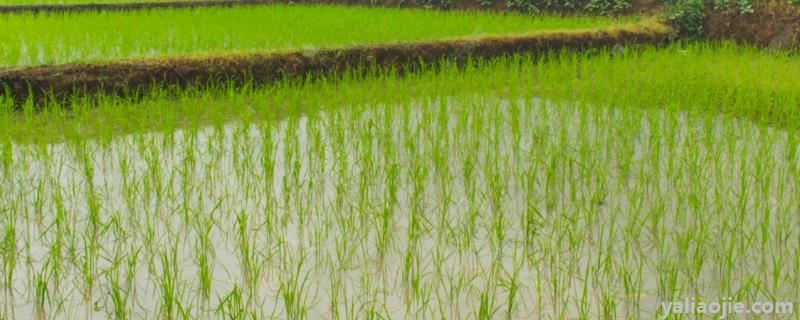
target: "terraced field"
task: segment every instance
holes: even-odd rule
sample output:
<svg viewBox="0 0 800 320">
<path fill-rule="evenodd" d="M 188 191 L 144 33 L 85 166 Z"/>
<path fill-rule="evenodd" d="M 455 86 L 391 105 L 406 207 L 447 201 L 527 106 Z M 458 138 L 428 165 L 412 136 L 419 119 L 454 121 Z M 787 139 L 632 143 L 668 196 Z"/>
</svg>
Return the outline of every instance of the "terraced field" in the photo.
<svg viewBox="0 0 800 320">
<path fill-rule="evenodd" d="M 7 16 L 0 20 L 0 29 L 17 31 L 0 33 L 0 67 L 12 67 L 152 57 L 263 52 L 268 51 L 340 47 L 358 45 L 527 33 L 546 30 L 570 30 L 595 28 L 637 21 L 633 18 L 611 18 L 577 17 L 572 18 L 544 17 L 456 11 L 452 12 L 325 6 L 297 6 L 275 5 L 253 7 L 149 10 L 141 11 L 100 13 L 96 12 L 34 15 L 28 14 Z"/>
<path fill-rule="evenodd" d="M 136 95 L 72 95 L 69 100 L 19 101 L 8 92 L 0 97 L 0 319 L 197 319 L 441 318 L 464 319 L 686 319 L 698 316 L 664 312 L 662 303 L 692 297 L 703 301 L 800 302 L 800 135 L 800 91 L 795 80 L 800 64 L 794 54 L 723 43 L 632 44 L 636 31 L 617 38 L 610 24 L 644 23 L 638 18 L 600 19 L 312 6 L 266 6 L 243 8 L 11 16 L 0 23 L 25 23 L 33 29 L 0 36 L 0 44 L 18 52 L 5 58 L 8 68 L 26 70 L 32 66 L 67 63 L 93 70 L 122 58 L 148 64 L 213 54 L 221 57 L 327 47 L 347 51 L 353 45 L 369 48 L 400 42 L 411 47 L 442 45 L 443 40 L 467 37 L 514 54 L 479 57 L 445 55 L 404 68 L 400 65 L 353 65 L 339 73 L 277 78 L 267 83 L 218 81 L 206 86 L 153 85 Z M 530 52 L 495 39 L 557 31 L 544 38 L 563 36 L 569 50 L 543 45 Z M 611 39 L 602 46 L 580 46 L 584 32 Z M 23 42 L 26 48 L 46 48 L 20 63 Z M 764 319 L 798 319 L 798 314 L 774 312 Z M 52 34 L 34 30 L 39 24 L 63 30 Z M 131 21 L 148 22 L 137 32 Z M 296 21 L 314 21 L 301 29 Z"/>
</svg>

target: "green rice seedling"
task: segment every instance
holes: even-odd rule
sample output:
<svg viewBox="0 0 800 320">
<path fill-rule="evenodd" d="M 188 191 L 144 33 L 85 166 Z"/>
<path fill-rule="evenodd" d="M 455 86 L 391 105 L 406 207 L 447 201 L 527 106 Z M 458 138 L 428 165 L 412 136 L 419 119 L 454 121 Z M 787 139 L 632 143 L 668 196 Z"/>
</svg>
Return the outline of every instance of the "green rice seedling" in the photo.
<svg viewBox="0 0 800 320">
<path fill-rule="evenodd" d="M 124 286 L 127 290 L 125 292 L 125 296 L 130 299 L 136 299 L 137 289 L 135 285 L 134 280 L 136 276 L 136 269 L 138 265 L 138 261 L 140 252 L 138 248 L 131 247 L 127 249 L 124 264 L 125 262 Z"/>
<path fill-rule="evenodd" d="M 251 317 L 255 317 L 255 315 L 248 312 L 246 304 L 243 298 L 242 290 L 235 285 L 234 288 L 224 297 L 222 297 L 219 305 L 216 310 L 217 314 L 226 319 L 247 319 Z"/>
<path fill-rule="evenodd" d="M 16 226 L 16 215 L 10 213 L 10 210 L 3 209 L 4 214 L 3 217 L 4 223 L 2 243 L 2 251 L 4 278 L 4 286 L 9 297 L 12 296 L 12 288 L 14 277 L 14 273 L 17 265 L 18 257 L 17 233 Z"/>
<path fill-rule="evenodd" d="M 340 294 L 342 290 L 342 280 L 340 276 L 341 274 L 340 270 L 337 270 L 333 268 L 330 268 L 328 277 L 330 284 L 329 296 L 330 304 L 329 302 L 330 309 L 329 311 L 332 317 L 332 318 L 339 319 L 340 315 Z"/>
<path fill-rule="evenodd" d="M 582 285 L 582 290 L 578 299 L 577 305 L 578 311 L 577 309 L 578 318 L 583 319 L 588 319 L 590 315 L 590 309 L 589 292 L 590 281 L 589 268 L 585 268 L 584 281 Z"/>
<path fill-rule="evenodd" d="M 175 319 L 181 307 L 181 298 L 182 290 L 180 282 L 180 270 L 178 269 L 177 252 L 177 246 L 171 249 L 163 251 L 159 254 L 161 274 L 158 278 L 160 301 L 159 313 L 165 318 L 170 319 Z"/>
<path fill-rule="evenodd" d="M 265 264 L 259 252 L 255 237 L 250 235 L 248 228 L 248 216 L 243 210 L 237 215 L 238 233 L 238 240 L 239 252 L 244 283 L 248 294 L 248 299 L 256 299 L 259 291 L 259 285 Z M 248 300 L 248 305 L 252 305 L 254 301 Z"/>
<path fill-rule="evenodd" d="M 81 278 L 84 284 L 82 294 L 87 306 L 87 314 L 91 315 L 94 311 L 91 302 L 93 301 L 98 273 L 97 267 L 98 257 L 98 245 L 95 241 L 94 236 L 84 233 L 81 237 L 83 245 L 83 253 L 80 258 L 80 266 Z"/>
<path fill-rule="evenodd" d="M 499 307 L 495 306 L 495 291 L 496 286 L 492 283 L 487 283 L 480 295 L 478 309 L 476 314 L 476 318 L 481 320 L 490 319 L 494 318 L 497 311 Z M 494 271 L 490 272 L 494 274 Z"/>
<path fill-rule="evenodd" d="M 501 284 L 505 287 L 507 291 L 506 295 L 507 299 L 506 304 L 506 319 L 513 319 L 516 307 L 518 291 L 519 291 L 522 284 L 520 282 L 520 275 L 525 261 L 519 257 L 517 249 L 515 244 L 513 252 L 512 270 L 509 272 L 504 270 L 506 274 L 503 280 L 501 280 Z"/>
<path fill-rule="evenodd" d="M 213 269 L 213 249 L 210 237 L 211 230 L 213 223 L 210 218 L 202 218 L 202 215 L 198 215 L 196 227 L 198 229 L 196 233 L 197 237 L 195 244 L 195 250 L 194 259 L 198 269 L 199 291 L 204 303 L 208 306 L 210 300 L 214 270 Z"/>
<path fill-rule="evenodd" d="M 376 225 L 376 247 L 378 255 L 378 261 L 385 263 L 386 256 L 391 248 L 393 236 L 392 228 L 393 224 L 391 205 L 385 205 L 380 212 L 379 220 Z"/>
<path fill-rule="evenodd" d="M 304 319 L 307 317 L 308 301 L 308 289 L 309 281 L 308 274 L 302 275 L 301 271 L 304 265 L 305 257 L 300 257 L 297 261 L 289 260 L 285 267 L 289 274 L 282 274 L 288 278 L 281 280 L 281 284 L 279 289 L 279 293 L 284 306 L 287 318 L 292 319 Z"/>
<path fill-rule="evenodd" d="M 50 301 L 49 283 L 51 275 L 49 271 L 50 268 L 46 263 L 41 270 L 34 273 L 33 276 L 35 319 L 48 319 L 45 307 Z"/>
<path fill-rule="evenodd" d="M 402 277 L 403 291 L 403 297 L 405 308 L 405 314 L 411 313 L 412 300 L 414 296 L 416 296 L 419 289 L 419 275 L 420 271 L 419 262 L 414 252 L 415 249 L 410 239 L 409 241 L 403 261 Z"/>
<path fill-rule="evenodd" d="M 112 307 L 112 314 L 115 319 L 127 319 L 131 318 L 131 314 L 129 305 L 129 291 L 122 287 L 120 280 L 120 274 L 119 269 L 122 263 L 123 258 L 119 256 L 119 252 L 117 252 L 114 258 L 111 262 L 111 266 L 105 274 L 109 287 L 108 289 Z M 128 284 L 127 288 L 131 288 Z"/>
<path fill-rule="evenodd" d="M 12 143 L 4 141 L 0 150 L 2 150 L 2 155 L 3 173 L 8 172 L 12 162 L 13 156 L 13 152 Z M 10 114 L 9 110 L 4 110 L 4 114 Z M 11 105 L 9 102 L 4 102 L 5 106 Z"/>
<path fill-rule="evenodd" d="M 52 242 L 48 257 L 48 261 L 51 265 L 55 291 L 58 291 L 60 287 L 62 273 L 62 269 L 65 263 L 64 258 L 64 252 L 67 245 L 66 241 L 67 235 L 71 232 L 64 203 L 64 198 L 60 191 L 55 191 L 52 197 L 55 208 L 55 217 L 53 222 L 49 227 L 55 230 L 55 238 Z M 50 185 L 55 184 L 55 182 L 51 182 Z"/>
</svg>

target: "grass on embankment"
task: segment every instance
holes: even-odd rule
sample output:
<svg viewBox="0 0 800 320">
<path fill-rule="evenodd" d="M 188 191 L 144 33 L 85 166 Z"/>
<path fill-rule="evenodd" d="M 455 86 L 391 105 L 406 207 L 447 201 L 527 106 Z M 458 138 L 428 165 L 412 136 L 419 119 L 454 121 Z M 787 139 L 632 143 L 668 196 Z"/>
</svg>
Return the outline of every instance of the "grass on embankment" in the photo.
<svg viewBox="0 0 800 320">
<path fill-rule="evenodd" d="M 9 15 L 0 20 L 0 30 L 14 31 L 0 33 L 0 68 L 134 58 L 211 54 L 216 53 L 239 53 L 361 45 L 391 42 L 405 42 L 460 37 L 511 34 L 555 29 L 564 30 L 595 28 L 639 20 L 634 18 L 569 17 L 509 15 L 484 12 L 449 12 L 403 9 L 369 8 L 327 6 L 298 6 L 274 5 L 270 6 L 226 8 L 205 8 L 193 10 L 172 9 L 148 11 L 70 13 Z"/>
</svg>

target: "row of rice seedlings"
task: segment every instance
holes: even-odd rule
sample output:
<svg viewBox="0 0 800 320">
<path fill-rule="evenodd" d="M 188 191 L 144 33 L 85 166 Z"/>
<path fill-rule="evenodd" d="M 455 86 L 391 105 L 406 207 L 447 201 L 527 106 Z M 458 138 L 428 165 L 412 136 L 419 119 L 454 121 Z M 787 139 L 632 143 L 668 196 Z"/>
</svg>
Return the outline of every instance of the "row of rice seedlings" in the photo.
<svg viewBox="0 0 800 320">
<path fill-rule="evenodd" d="M 185 126 L 204 124 L 218 124 L 237 119 L 265 120 L 285 116 L 294 105 L 303 109 L 324 105 L 334 107 L 368 102 L 401 103 L 407 96 L 426 97 L 480 93 L 505 96 L 534 95 L 556 102 L 576 100 L 596 105 L 620 105 L 651 109 L 681 110 L 696 113 L 724 114 L 752 119 L 772 126 L 794 128 L 800 120 L 797 104 L 800 94 L 794 85 L 794 70 L 800 67 L 790 54 L 763 52 L 757 49 L 726 44 L 697 44 L 677 45 L 662 49 L 643 47 L 593 53 L 552 53 L 533 58 L 525 56 L 474 62 L 459 69 L 445 61 L 435 70 L 424 70 L 398 77 L 390 70 L 383 73 L 358 71 L 341 79 L 320 79 L 303 83 L 283 82 L 265 88 L 239 87 L 224 84 L 215 89 L 200 91 L 192 90 L 175 92 L 171 89 L 155 90 L 143 101 L 133 103 L 117 98 L 96 98 L 94 102 L 76 99 L 68 111 L 59 105 L 48 104 L 40 113 L 32 102 L 24 104 L 20 113 L 8 98 L 0 96 L 0 139 L 32 143 L 59 141 L 72 136 L 79 138 L 90 137 L 106 140 L 114 136 L 108 132 L 143 132 L 153 130 L 169 132 Z M 5 142 L 0 150 L 3 167 L 11 162 L 12 146 Z"/>
<path fill-rule="evenodd" d="M 321 47 L 339 47 L 360 44 L 415 41 L 459 37 L 509 34 L 548 30 L 583 29 L 602 27 L 638 20 L 633 18 L 535 16 L 486 12 L 442 11 L 309 5 L 270 5 L 250 7 L 147 10 L 142 11 L 33 14 L 16 14 L 4 16 L 0 21 L 0 29 L 13 31 L 0 34 L 0 66 L 12 67 L 133 58 L 255 52 L 296 49 L 308 50 Z"/>
<path fill-rule="evenodd" d="M 796 212 L 800 204 L 795 133 L 722 116 L 594 105 L 578 101 L 554 103 L 531 96 L 460 95 L 421 99 L 407 96 L 402 104 L 357 103 L 345 109 L 321 110 L 310 104 L 302 115 L 299 101 L 285 101 L 289 112 L 283 120 L 247 121 L 96 139 L 71 138 L 58 144 L 13 144 L 11 167 L 2 173 L 4 308 L 4 318 L 90 317 L 233 318 L 260 317 L 291 318 L 574 318 L 652 318 L 658 302 L 688 295 L 714 300 L 729 296 L 741 301 L 798 300 L 800 231 Z M 42 214 L 36 212 L 63 212 L 65 216 Z"/>
</svg>

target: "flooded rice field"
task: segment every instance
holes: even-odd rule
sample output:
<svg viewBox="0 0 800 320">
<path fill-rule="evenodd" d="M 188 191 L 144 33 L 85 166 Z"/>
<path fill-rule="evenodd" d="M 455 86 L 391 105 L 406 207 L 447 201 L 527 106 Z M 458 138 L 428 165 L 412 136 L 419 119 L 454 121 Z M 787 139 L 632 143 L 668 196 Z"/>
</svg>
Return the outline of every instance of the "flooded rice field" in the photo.
<svg viewBox="0 0 800 320">
<path fill-rule="evenodd" d="M 82 140 L 42 145 L 2 144 L 3 164 L 0 174 L 0 244 L 2 280 L 0 318 L 139 319 L 166 318 L 415 318 L 510 318 L 541 319 L 654 318 L 659 303 L 690 295 L 715 300 L 731 296 L 743 301 L 799 300 L 800 294 L 800 167 L 797 134 L 725 117 L 694 116 L 683 113 L 548 102 L 534 99 L 507 100 L 484 97 L 457 97 L 399 105 L 358 106 L 294 116 L 265 123 L 234 122 L 223 125 L 119 136 L 107 141 Z"/>
</svg>

